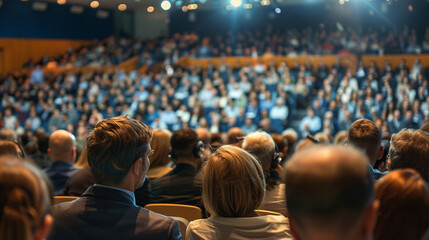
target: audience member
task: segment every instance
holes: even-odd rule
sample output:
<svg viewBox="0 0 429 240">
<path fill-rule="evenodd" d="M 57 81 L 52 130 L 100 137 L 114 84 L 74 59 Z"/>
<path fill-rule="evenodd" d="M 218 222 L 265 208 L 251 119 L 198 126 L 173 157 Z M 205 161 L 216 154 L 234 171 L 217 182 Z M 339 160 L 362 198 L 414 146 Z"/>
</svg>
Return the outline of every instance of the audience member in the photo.
<svg viewBox="0 0 429 240">
<path fill-rule="evenodd" d="M 429 182 L 429 163 L 428 159 L 429 153 L 429 134 L 420 130 L 404 129 L 400 132 L 392 136 L 390 146 L 389 152 L 392 170 L 398 169 L 409 168 L 416 170 L 426 182 Z"/>
<path fill-rule="evenodd" d="M 188 227 L 186 233 L 186 239 L 192 240 L 201 239 L 291 239 L 288 222 L 284 216 L 266 215 L 268 216 L 258 216 L 255 211 L 261 204 L 264 197 L 265 187 L 263 170 L 255 157 L 236 146 L 226 145 L 221 147 L 213 154 L 208 159 L 203 168 L 203 200 L 206 208 L 211 217 L 207 219 L 202 219 L 191 222 Z"/>
<path fill-rule="evenodd" d="M 52 161 L 48 155 L 49 141 L 49 137 L 48 135 L 44 133 L 39 133 L 41 134 L 36 134 L 37 142 L 37 152 L 33 154 L 30 156 L 33 161 L 42 169 L 49 167 L 52 163 Z"/>
<path fill-rule="evenodd" d="M 171 159 L 169 158 L 170 144 L 170 140 L 172 135 L 170 131 L 166 130 L 154 130 L 153 137 L 151 142 L 151 146 L 154 151 L 153 155 L 150 159 L 150 166 L 147 177 L 152 180 L 165 175 L 173 169 L 168 165 L 171 163 Z"/>
<path fill-rule="evenodd" d="M 378 201 L 374 200 L 373 178 L 367 166 L 368 158 L 362 153 L 352 148 L 338 145 L 330 146 L 317 145 L 299 151 L 286 163 L 285 170 L 286 198 L 292 233 L 296 239 L 306 240 L 317 239 L 328 239 L 332 240 L 339 239 L 371 239 L 377 215 Z"/>
<path fill-rule="evenodd" d="M 269 210 L 281 213 L 286 216 L 287 214 L 285 198 L 284 194 L 285 184 L 280 183 L 280 177 L 276 170 L 279 166 L 280 159 L 280 155 L 277 149 L 274 141 L 270 135 L 265 132 L 256 132 L 248 135 L 244 140 L 242 146 L 243 149 L 252 154 L 258 159 L 263 169 L 266 188 L 265 197 L 261 206 L 261 209 Z"/>
<path fill-rule="evenodd" d="M 401 169 L 393 171 L 382 178 L 375 184 L 375 198 L 380 201 L 380 206 L 376 225 L 374 231 L 374 240 L 390 239 L 393 240 L 398 239 L 421 240 L 426 230 L 429 229 L 429 188 L 427 184 L 414 169 Z"/>
<path fill-rule="evenodd" d="M 144 124 L 138 121 L 124 117 L 115 117 L 97 122 L 88 138 L 87 147 L 87 155 L 89 165 L 96 183 L 87 190 L 79 199 L 51 207 L 51 211 L 56 221 L 49 239 L 144 239 L 181 239 L 178 223 L 170 218 L 152 212 L 136 205 L 134 190 L 142 186 L 149 167 L 149 159 L 152 153 L 149 143 L 152 136 L 151 130 Z"/>
<path fill-rule="evenodd" d="M 19 159 L 12 155 L 2 155 L 0 158 L 0 219 L 0 239 L 5 240 L 42 240 L 46 238 L 49 233 L 53 220 L 52 216 L 48 213 L 50 201 L 49 190 L 46 182 L 41 175 L 42 173 L 35 167 L 26 162 Z"/>
<path fill-rule="evenodd" d="M 381 144 L 381 132 L 379 128 L 371 120 L 365 119 L 360 119 L 353 122 L 348 131 L 348 143 L 353 146 L 365 152 L 368 158 L 370 167 L 373 172 L 373 175 L 376 181 L 383 175 L 388 172 L 381 172 L 377 169 L 374 169 L 374 166 L 377 160 L 382 158 L 384 150 L 383 146 Z"/>
<path fill-rule="evenodd" d="M 6 128 L 2 128 L 0 131 L 0 140 L 8 140 L 17 141 L 17 137 L 15 131 L 11 129 Z"/>
<path fill-rule="evenodd" d="M 192 129 L 188 128 L 175 131 L 173 134 L 170 141 L 171 148 L 170 157 L 176 165 L 171 172 L 152 181 L 152 188 L 151 201 L 154 203 L 173 203 L 195 205 L 201 207 L 201 176 L 199 173 L 199 167 L 201 164 L 201 157 L 203 144 L 198 139 L 197 133 Z"/>
<path fill-rule="evenodd" d="M 0 155 L 12 155 L 16 157 L 21 159 L 25 159 L 25 153 L 22 147 L 18 142 L 11 140 L 0 140 Z"/>
<path fill-rule="evenodd" d="M 234 127 L 229 130 L 227 134 L 227 144 L 235 144 L 239 142 L 241 142 L 244 137 L 245 136 L 243 132 L 240 128 L 236 127 Z"/>
<path fill-rule="evenodd" d="M 64 130 L 58 130 L 53 132 L 49 138 L 49 142 L 48 155 L 53 161 L 52 165 L 44 170 L 50 179 L 54 187 L 54 195 L 63 195 L 63 190 L 66 183 L 69 178 L 80 169 L 76 167 L 73 164 L 76 156 L 75 139 L 74 135 Z"/>
</svg>

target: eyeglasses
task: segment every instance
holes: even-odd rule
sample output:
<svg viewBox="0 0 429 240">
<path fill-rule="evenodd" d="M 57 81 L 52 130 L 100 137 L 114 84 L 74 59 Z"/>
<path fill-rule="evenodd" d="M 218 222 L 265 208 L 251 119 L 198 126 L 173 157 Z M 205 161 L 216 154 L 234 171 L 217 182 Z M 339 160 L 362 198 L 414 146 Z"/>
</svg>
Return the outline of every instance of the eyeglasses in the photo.
<svg viewBox="0 0 429 240">
<path fill-rule="evenodd" d="M 150 150 L 152 151 L 147 155 L 148 160 L 149 159 L 154 155 L 154 150 Z"/>
</svg>

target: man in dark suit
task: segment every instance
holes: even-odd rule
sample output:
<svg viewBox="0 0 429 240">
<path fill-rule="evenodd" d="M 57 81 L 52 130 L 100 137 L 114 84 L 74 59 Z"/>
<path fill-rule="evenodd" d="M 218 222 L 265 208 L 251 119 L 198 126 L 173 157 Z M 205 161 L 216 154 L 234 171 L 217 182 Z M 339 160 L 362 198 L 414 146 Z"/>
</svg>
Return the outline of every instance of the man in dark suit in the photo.
<svg viewBox="0 0 429 240">
<path fill-rule="evenodd" d="M 63 195 L 63 189 L 68 179 L 81 168 L 74 167 L 73 163 L 75 159 L 76 153 L 75 143 L 75 139 L 74 135 L 67 131 L 63 130 L 58 130 L 53 132 L 49 138 L 49 142 L 48 155 L 53 161 L 52 165 L 44 170 L 49 177 L 54 187 L 54 195 Z"/>
<path fill-rule="evenodd" d="M 172 219 L 155 213 L 136 205 L 133 191 L 142 186 L 149 167 L 149 159 L 152 153 L 149 143 L 153 132 L 144 124 L 136 120 L 120 117 L 116 117 L 98 122 L 88 138 L 87 146 L 88 162 L 96 183 L 92 186 L 77 200 L 53 206 L 50 211 L 54 217 L 55 221 L 49 240 L 86 239 L 101 239 L 105 240 L 114 239 L 181 239 L 178 223 Z"/>
<path fill-rule="evenodd" d="M 172 171 L 165 175 L 152 181 L 151 203 L 174 203 L 201 206 L 201 200 L 202 186 L 201 177 L 199 173 L 199 168 L 201 164 L 201 157 L 203 144 L 198 139 L 197 133 L 191 128 L 179 130 L 173 133 L 170 141 L 172 150 L 171 151 L 171 157 L 176 164 L 175 168 Z"/>
</svg>

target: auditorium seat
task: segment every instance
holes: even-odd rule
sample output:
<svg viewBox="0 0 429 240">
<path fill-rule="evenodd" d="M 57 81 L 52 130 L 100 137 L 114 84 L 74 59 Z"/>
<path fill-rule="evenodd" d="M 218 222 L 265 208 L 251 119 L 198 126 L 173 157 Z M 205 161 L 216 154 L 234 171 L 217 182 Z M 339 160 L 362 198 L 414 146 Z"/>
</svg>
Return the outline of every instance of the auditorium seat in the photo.
<svg viewBox="0 0 429 240">
<path fill-rule="evenodd" d="M 158 204 L 148 204 L 144 207 L 149 210 L 168 216 L 172 216 L 185 218 L 189 221 L 191 221 L 202 218 L 202 212 L 200 208 L 195 206 L 179 204 L 178 204 L 156 203 Z"/>
<path fill-rule="evenodd" d="M 72 201 L 80 197 L 72 196 L 54 196 L 53 202 L 53 206 L 54 205 L 66 202 Z"/>
<path fill-rule="evenodd" d="M 283 214 L 273 211 L 271 211 L 258 209 L 254 211 L 260 216 L 273 215 L 281 215 Z"/>
</svg>

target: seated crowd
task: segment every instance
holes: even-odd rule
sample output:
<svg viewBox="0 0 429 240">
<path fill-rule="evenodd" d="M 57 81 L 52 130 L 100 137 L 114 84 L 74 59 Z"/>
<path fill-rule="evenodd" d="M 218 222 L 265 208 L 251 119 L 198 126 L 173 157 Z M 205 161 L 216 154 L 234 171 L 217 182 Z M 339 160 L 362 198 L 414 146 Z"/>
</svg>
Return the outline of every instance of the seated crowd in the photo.
<svg viewBox="0 0 429 240">
<path fill-rule="evenodd" d="M 12 140 L 0 140 L 0 190 L 2 194 L 0 227 L 2 239 L 133 239 L 354 239 L 427 239 L 429 235 L 429 149 L 429 123 L 418 129 L 403 129 L 391 138 L 387 159 L 377 166 L 377 162 L 383 159 L 385 151 L 380 128 L 370 119 L 357 119 L 349 128 L 344 140 L 336 144 L 320 144 L 313 136 L 295 143 L 297 136 L 287 131 L 282 135 L 258 131 L 247 134 L 236 128 L 229 131 L 227 139 L 201 128 L 196 129 L 186 128 L 174 131 L 152 129 L 140 121 L 125 117 L 114 117 L 96 122 L 88 137 L 85 149 L 76 162 L 76 140 L 73 134 L 64 130 L 57 130 L 50 135 L 48 141 L 48 154 L 54 163 L 42 172 L 23 151 L 18 142 Z M 203 218 L 187 223 L 186 231 L 180 228 L 177 221 L 144 208 L 147 203 L 173 203 L 197 206 L 203 210 Z M 76 195 L 76 200 L 48 207 L 53 195 Z M 5 139 L 6 135 L 2 130 L 1 137 Z"/>
</svg>

